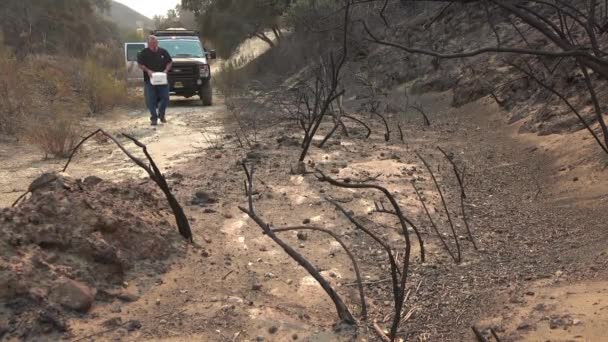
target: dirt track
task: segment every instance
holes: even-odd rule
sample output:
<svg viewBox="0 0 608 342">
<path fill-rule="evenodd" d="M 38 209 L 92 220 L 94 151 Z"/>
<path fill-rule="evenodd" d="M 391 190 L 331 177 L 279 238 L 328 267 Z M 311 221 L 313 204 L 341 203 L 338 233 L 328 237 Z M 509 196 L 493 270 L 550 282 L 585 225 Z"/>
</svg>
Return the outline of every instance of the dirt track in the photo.
<svg viewBox="0 0 608 342">
<path fill-rule="evenodd" d="M 469 326 L 492 327 L 504 338 L 536 340 L 549 335 L 556 340 L 575 340 L 581 335 L 594 342 L 608 320 L 607 269 L 606 256 L 607 188 L 597 150 L 582 132 L 566 136 L 539 137 L 517 134 L 517 125 L 507 127 L 495 106 L 484 99 L 457 110 L 449 108 L 449 94 L 429 94 L 424 99 L 434 125 L 424 129 L 418 117 L 408 119 L 405 144 L 395 139 L 385 144 L 380 125 L 374 125 L 374 135 L 365 143 L 356 135 L 331 143 L 323 150 L 313 149 L 310 159 L 337 178 L 360 178 L 381 173 L 378 182 L 399 194 L 399 201 L 424 229 L 429 261 L 422 265 L 415 256 L 408 287 L 412 292 L 405 307 L 412 315 L 402 327 L 405 336 L 422 340 L 473 340 Z M 319 184 L 313 176 L 289 175 L 289 167 L 299 148 L 281 137 L 299 137 L 285 126 L 266 131 L 254 155 L 238 148 L 234 141 L 222 140 L 225 146 L 215 149 L 204 148 L 219 141 L 205 138 L 201 130 L 222 126 L 222 105 L 206 109 L 174 101 L 167 125 L 151 130 L 145 114 L 131 115 L 124 113 L 95 124 L 114 132 L 128 131 L 141 138 L 166 173 L 173 188 L 191 219 L 196 244 L 164 274 L 141 274 L 127 286 L 140 297 L 133 303 L 99 301 L 84 318 L 70 320 L 72 338 L 99 333 L 90 340 L 244 341 L 255 340 L 284 341 L 288 340 L 329 341 L 352 338 L 348 333 L 336 335 L 331 331 L 335 320 L 334 308 L 314 281 L 267 238 L 236 207 L 245 202 L 242 185 L 244 175 L 238 162 L 247 156 L 258 164 L 256 205 L 261 216 L 278 226 L 302 224 L 304 220 L 336 231 L 358 249 L 362 271 L 370 285 L 366 285 L 371 317 L 381 322 L 390 311 L 387 274 L 377 266 L 386 262 L 376 246 L 359 234 L 322 199 L 328 195 L 339 198 L 363 220 L 370 218 L 392 226 L 392 218 L 368 214 L 378 196 L 368 191 L 355 193 Z M 464 263 L 456 266 L 439 246 L 411 192 L 409 180 L 415 177 L 440 218 L 438 196 L 413 151 L 418 150 L 438 166 L 451 201 L 455 184 L 446 163 L 434 148 L 437 144 L 454 153 L 458 162 L 466 164 L 472 228 L 482 250 L 476 253 L 463 235 L 462 240 Z M 345 255 L 324 237 L 310 234 L 302 241 L 286 232 L 287 239 L 319 266 L 346 299 L 355 314 L 359 314 L 352 270 Z M 88 146 L 76 159 L 69 173 L 79 177 L 95 174 L 108 180 L 143 176 L 112 145 L 95 143 Z M 41 171 L 60 168 L 64 160 L 39 161 L 33 151 L 16 157 L 16 146 L 3 146 L 0 191 L 20 190 L 2 197 L 5 206 Z M 107 332 L 107 321 L 113 318 L 141 321 L 140 330 L 130 331 L 120 326 Z M 191 203 L 197 192 L 204 192 L 216 201 L 201 205 Z M 358 340 L 377 340 L 375 333 L 364 326 L 359 329 Z M 393 244 L 404 239 L 395 231 L 385 228 L 383 236 Z M 568 152 L 575 144 L 578 152 L 574 154 Z"/>
</svg>

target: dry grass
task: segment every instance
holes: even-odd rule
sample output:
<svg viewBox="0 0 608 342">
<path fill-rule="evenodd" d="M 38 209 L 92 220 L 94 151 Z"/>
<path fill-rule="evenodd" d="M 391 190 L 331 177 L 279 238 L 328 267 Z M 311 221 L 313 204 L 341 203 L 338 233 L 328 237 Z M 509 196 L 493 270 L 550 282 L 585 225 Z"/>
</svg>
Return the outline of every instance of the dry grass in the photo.
<svg viewBox="0 0 608 342">
<path fill-rule="evenodd" d="M 88 104 L 89 108 L 91 114 L 96 114 L 113 109 L 117 106 L 128 103 L 128 98 L 127 87 L 125 82 L 117 79 L 109 70 L 103 67 L 95 60 L 89 59 L 84 62 L 83 67 L 81 83 L 82 91 L 85 100 Z"/>
<path fill-rule="evenodd" d="M 42 55 L 31 55 L 18 60 L 8 49 L 0 45 L 0 112 L 0 133 L 16 136 L 38 147 L 48 156 L 64 157 L 73 147 L 81 132 L 80 122 L 84 116 L 92 114 L 102 114 L 119 106 L 141 106 L 143 102 L 142 97 L 128 91 L 126 84 L 123 80 L 125 66 L 118 63 L 118 53 L 113 48 L 99 45 L 95 47 L 95 56 L 82 60 L 65 57 Z"/>
<path fill-rule="evenodd" d="M 23 134 L 27 142 L 40 148 L 44 153 L 46 157 L 53 156 L 62 158 L 67 157 L 74 148 L 81 138 L 82 128 L 80 124 L 80 117 L 63 113 L 57 113 L 53 114 L 49 114 L 49 118 L 45 119 L 41 117 L 36 120 L 29 120 L 23 130 Z"/>
</svg>

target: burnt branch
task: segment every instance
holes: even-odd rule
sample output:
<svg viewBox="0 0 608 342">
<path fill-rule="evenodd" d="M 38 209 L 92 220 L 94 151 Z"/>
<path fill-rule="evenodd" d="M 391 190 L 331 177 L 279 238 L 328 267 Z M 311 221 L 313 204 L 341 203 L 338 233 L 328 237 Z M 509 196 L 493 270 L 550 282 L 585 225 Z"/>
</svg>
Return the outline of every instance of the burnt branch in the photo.
<svg viewBox="0 0 608 342">
<path fill-rule="evenodd" d="M 385 188 L 374 184 L 356 184 L 340 182 L 325 175 L 321 170 L 316 169 L 317 179 L 322 182 L 327 182 L 332 185 L 343 188 L 362 189 L 374 189 L 382 192 L 393 207 L 400 224 L 405 240 L 405 251 L 403 255 L 403 262 L 401 274 L 398 284 L 393 283 L 393 287 L 395 299 L 395 310 L 392 324 L 389 336 L 391 340 L 394 340 L 400 323 L 405 296 L 405 287 L 410 264 L 411 244 L 407 225 L 411 225 L 417 236 L 420 245 L 421 261 L 424 262 L 424 244 L 417 227 L 408 219 L 405 216 L 393 195 Z M 353 224 L 357 221 L 352 219 L 352 215 L 347 215 Z M 361 229 L 360 224 L 357 228 Z M 346 214 L 345 210 L 341 211 Z M 376 241 L 381 242 L 378 238 Z M 390 272 L 394 274 L 397 272 Z"/>
<path fill-rule="evenodd" d="M 370 137 L 372 131 L 371 130 L 369 126 L 364 122 L 352 116 L 348 115 L 342 115 L 343 118 L 346 118 L 356 122 L 357 123 L 363 126 L 364 126 L 367 131 L 365 138 L 369 138 L 369 135 Z"/>
<path fill-rule="evenodd" d="M 443 246 L 450 256 L 456 263 L 458 260 L 449 247 L 439 230 L 429 211 L 427 206 L 414 182 L 411 182 L 417 196 L 422 205 L 425 212 L 430 222 L 432 227 L 440 240 Z"/>
<path fill-rule="evenodd" d="M 460 190 L 460 197 L 461 211 L 466 230 L 475 250 L 479 250 L 477 246 L 470 227 L 467 216 L 465 207 L 465 203 L 466 195 L 463 181 L 464 177 L 465 168 L 463 166 L 462 176 L 456 165 L 453 160 L 453 155 L 449 155 L 442 149 L 438 145 L 437 149 L 443 154 L 453 167 L 453 170 L 458 182 Z"/>
<path fill-rule="evenodd" d="M 425 127 L 426 126 L 430 126 L 431 124 L 431 123 L 428 117 L 422 107 L 414 105 L 410 105 L 409 108 L 411 108 L 415 110 L 420 113 L 423 117 Z"/>
<path fill-rule="evenodd" d="M 343 322 L 350 325 L 355 325 L 356 322 L 346 305 L 341 298 L 331 286 L 327 280 L 321 275 L 315 266 L 311 264 L 308 260 L 296 251 L 288 244 L 279 238 L 275 233 L 269 224 L 266 223 L 256 212 L 253 203 L 253 181 L 254 169 L 249 170 L 244 162 L 242 165 L 247 177 L 245 184 L 246 193 L 248 198 L 248 208 L 239 206 L 240 210 L 245 213 L 263 230 L 264 234 L 270 238 L 285 251 L 288 255 L 308 272 L 321 286 L 328 295 L 334 304 L 339 318 Z"/>
<path fill-rule="evenodd" d="M 102 134 L 114 142 L 121 151 L 126 155 L 137 165 L 146 171 L 150 177 L 159 187 L 164 194 L 173 212 L 179 232 L 188 241 L 193 242 L 193 238 L 189 222 L 181 206 L 172 193 L 168 184 L 164 176 L 148 152 L 146 146 L 133 137 L 123 133 L 124 137 L 130 140 L 137 146 L 141 148 L 148 161 L 149 165 L 129 152 L 115 137 L 101 129 L 100 128 L 83 139 L 73 150 L 62 171 L 66 171 L 73 157 L 81 146 L 90 138 L 97 134 Z"/>
<path fill-rule="evenodd" d="M 443 193 L 439 184 L 430 166 L 424 158 L 416 151 L 416 154 L 421 160 L 426 168 L 429 172 L 437 190 L 440 196 L 445 212 L 447 216 L 454 240 L 457 250 L 457 258 L 454 260 L 459 263 L 462 261 L 461 254 L 460 246 L 453 222 L 446 202 Z"/>
<path fill-rule="evenodd" d="M 327 229 L 317 227 L 303 226 L 296 226 L 298 227 L 275 228 L 272 232 L 279 232 L 299 230 L 306 230 L 319 231 L 328 234 L 338 242 L 351 260 L 355 273 L 356 279 L 357 279 L 356 283 L 358 287 L 360 297 L 361 307 L 361 315 L 364 321 L 367 319 L 367 307 L 364 293 L 363 284 L 359 269 L 358 264 L 354 256 L 347 246 L 339 236 L 333 232 Z"/>
</svg>

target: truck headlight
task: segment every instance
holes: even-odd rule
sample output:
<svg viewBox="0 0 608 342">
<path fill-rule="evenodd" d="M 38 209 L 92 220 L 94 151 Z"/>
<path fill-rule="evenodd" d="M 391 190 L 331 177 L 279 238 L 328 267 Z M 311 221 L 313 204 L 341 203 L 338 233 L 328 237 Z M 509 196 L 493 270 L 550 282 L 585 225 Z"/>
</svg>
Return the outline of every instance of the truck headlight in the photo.
<svg viewBox="0 0 608 342">
<path fill-rule="evenodd" d="M 210 72 L 209 67 L 209 65 L 205 64 L 199 66 L 199 73 L 201 77 L 205 78 L 209 77 Z"/>
</svg>

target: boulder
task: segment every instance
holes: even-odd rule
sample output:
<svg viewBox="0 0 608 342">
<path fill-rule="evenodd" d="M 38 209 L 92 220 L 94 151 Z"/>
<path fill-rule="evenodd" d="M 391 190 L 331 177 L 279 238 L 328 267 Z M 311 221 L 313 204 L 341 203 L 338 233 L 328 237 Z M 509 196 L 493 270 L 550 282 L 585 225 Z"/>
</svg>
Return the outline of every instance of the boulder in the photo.
<svg viewBox="0 0 608 342">
<path fill-rule="evenodd" d="M 86 312 L 91 308 L 95 298 L 96 291 L 85 284 L 71 279 L 64 279 L 53 289 L 52 293 L 56 302 L 67 308 L 80 312 Z"/>
</svg>

